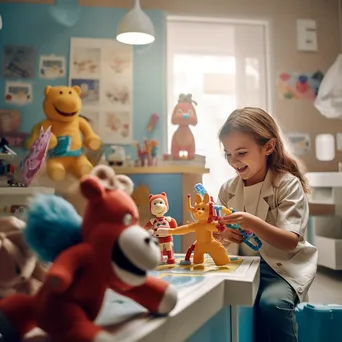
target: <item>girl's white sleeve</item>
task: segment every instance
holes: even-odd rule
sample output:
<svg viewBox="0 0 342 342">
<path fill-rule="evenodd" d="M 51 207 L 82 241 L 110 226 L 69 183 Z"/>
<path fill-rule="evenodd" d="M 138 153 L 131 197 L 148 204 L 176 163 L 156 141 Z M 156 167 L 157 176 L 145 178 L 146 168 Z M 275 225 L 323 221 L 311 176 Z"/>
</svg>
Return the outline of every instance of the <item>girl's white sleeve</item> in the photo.
<svg viewBox="0 0 342 342">
<path fill-rule="evenodd" d="M 298 178 L 294 177 L 288 178 L 287 177 L 279 184 L 278 191 L 278 201 L 276 226 L 285 230 L 293 232 L 299 235 L 302 241 L 304 239 L 306 227 L 307 227 L 309 215 L 309 209 L 307 197 Z"/>
</svg>

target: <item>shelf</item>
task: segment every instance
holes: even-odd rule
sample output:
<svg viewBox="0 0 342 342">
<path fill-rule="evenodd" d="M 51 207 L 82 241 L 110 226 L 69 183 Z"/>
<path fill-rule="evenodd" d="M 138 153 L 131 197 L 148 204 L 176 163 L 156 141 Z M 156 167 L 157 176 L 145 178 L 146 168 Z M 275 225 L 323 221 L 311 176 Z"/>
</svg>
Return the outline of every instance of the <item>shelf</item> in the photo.
<svg viewBox="0 0 342 342">
<path fill-rule="evenodd" d="M 173 165 L 171 166 L 165 166 L 143 167 L 115 167 L 114 169 L 117 174 L 124 174 L 128 175 L 133 174 L 208 174 L 210 169 L 201 167 L 193 166 L 186 166 L 182 165 L 182 166 Z"/>
<path fill-rule="evenodd" d="M 40 187 L 0 187 L 0 196 L 6 195 L 13 196 L 28 196 L 40 193 L 43 194 L 54 194 L 55 192 L 56 191 L 52 188 Z"/>
</svg>

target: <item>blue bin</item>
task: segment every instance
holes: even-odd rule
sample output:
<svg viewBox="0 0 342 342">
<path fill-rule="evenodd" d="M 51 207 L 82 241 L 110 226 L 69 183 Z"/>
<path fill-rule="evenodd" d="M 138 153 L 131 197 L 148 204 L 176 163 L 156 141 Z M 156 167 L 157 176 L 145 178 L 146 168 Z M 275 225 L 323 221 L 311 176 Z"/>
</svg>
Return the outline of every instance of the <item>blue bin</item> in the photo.
<svg viewBox="0 0 342 342">
<path fill-rule="evenodd" d="M 296 318 L 298 325 L 298 342 L 335 342 L 342 341 L 342 305 L 328 305 L 320 304 L 300 303 L 296 309 Z"/>
</svg>

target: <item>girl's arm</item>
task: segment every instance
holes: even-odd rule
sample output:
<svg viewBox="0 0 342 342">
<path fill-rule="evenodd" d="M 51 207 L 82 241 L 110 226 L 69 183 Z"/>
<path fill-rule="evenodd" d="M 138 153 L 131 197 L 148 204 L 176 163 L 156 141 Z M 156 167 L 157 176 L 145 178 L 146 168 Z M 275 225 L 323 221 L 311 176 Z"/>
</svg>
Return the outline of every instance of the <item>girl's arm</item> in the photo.
<svg viewBox="0 0 342 342">
<path fill-rule="evenodd" d="M 260 238 L 265 241 L 269 244 L 279 249 L 286 251 L 290 251 L 294 250 L 297 246 L 299 241 L 299 235 L 294 232 L 285 230 L 272 225 L 264 221 L 259 218 L 255 218 L 257 219 L 252 229 L 255 234 Z"/>
<path fill-rule="evenodd" d="M 278 204 L 276 212 L 276 218 L 274 225 L 266 222 L 260 218 L 248 213 L 242 212 L 237 212 L 221 218 L 221 222 L 228 224 L 239 224 L 242 229 L 248 230 L 253 232 L 260 238 L 269 244 L 279 249 L 286 251 L 293 251 L 297 246 L 299 241 L 303 241 L 308 220 L 309 211 L 307 198 L 305 193 L 298 178 L 285 176 L 277 188 L 278 194 Z"/>
</svg>

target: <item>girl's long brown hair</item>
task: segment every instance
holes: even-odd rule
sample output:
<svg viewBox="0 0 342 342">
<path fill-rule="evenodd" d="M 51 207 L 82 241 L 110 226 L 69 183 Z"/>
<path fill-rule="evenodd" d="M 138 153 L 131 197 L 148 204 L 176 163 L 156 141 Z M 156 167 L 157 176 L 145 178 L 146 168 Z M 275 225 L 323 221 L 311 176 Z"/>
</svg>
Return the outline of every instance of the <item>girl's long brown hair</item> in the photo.
<svg viewBox="0 0 342 342">
<path fill-rule="evenodd" d="M 267 161 L 269 169 L 276 174 L 287 172 L 289 172 L 299 179 L 305 193 L 310 193 L 310 188 L 304 174 L 304 165 L 291 154 L 287 149 L 285 145 L 285 141 L 283 137 L 280 129 L 274 119 L 262 109 L 253 107 L 244 107 L 246 108 L 234 110 L 219 131 L 219 139 L 222 143 L 224 138 L 232 131 L 238 131 L 250 134 L 260 146 L 264 146 L 271 138 L 275 139 L 276 143 L 274 151 L 268 157 Z"/>
</svg>

